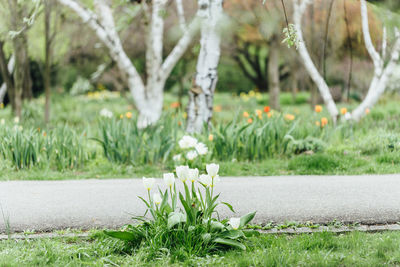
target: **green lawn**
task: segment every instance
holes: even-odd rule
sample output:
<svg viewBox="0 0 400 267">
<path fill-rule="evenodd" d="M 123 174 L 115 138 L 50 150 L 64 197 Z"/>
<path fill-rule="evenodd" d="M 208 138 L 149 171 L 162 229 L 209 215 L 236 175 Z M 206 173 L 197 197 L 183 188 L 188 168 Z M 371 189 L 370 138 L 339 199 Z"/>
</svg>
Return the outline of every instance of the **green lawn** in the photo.
<svg viewBox="0 0 400 267">
<path fill-rule="evenodd" d="M 169 256 L 168 249 L 160 252 L 158 257 L 154 259 L 148 259 L 147 248 L 143 247 L 135 251 L 128 251 L 124 248 L 124 244 L 118 241 L 104 237 L 102 233 L 94 232 L 89 238 L 65 238 L 22 240 L 17 241 L 13 240 L 0 242 L 0 266 L 149 266 L 398 266 L 400 262 L 400 232 L 365 233 L 355 232 L 344 234 L 336 234 L 328 232 L 297 235 L 263 235 L 259 237 L 250 238 L 247 243 L 247 252 L 235 250 L 219 253 L 202 258 L 198 257 L 188 258 L 181 254 L 179 259 Z"/>
<path fill-rule="evenodd" d="M 307 103 L 308 93 L 300 93 L 295 101 L 289 93 L 282 94 L 281 99 L 282 108 L 281 119 L 270 120 L 265 113 L 260 121 L 255 114 L 255 110 L 262 109 L 268 102 L 268 94 L 242 97 L 234 96 L 227 93 L 221 93 L 215 95 L 215 112 L 211 132 L 215 139 L 209 142 L 209 133 L 196 136 L 200 141 L 205 142 L 213 154 L 206 160 L 220 163 L 222 176 L 254 175 L 331 174 L 377 174 L 400 173 L 400 109 L 398 105 L 399 97 L 395 95 L 386 95 L 359 124 L 353 125 L 340 122 L 336 129 L 331 122 L 322 129 L 314 124 L 323 117 L 329 118 L 325 108 L 320 114 L 315 113 Z M 24 120 L 20 122 L 23 134 L 35 134 L 38 130 L 41 143 L 47 139 L 40 134 L 65 127 L 74 133 L 73 137 L 85 141 L 65 144 L 61 142 L 55 145 L 65 150 L 65 161 L 58 165 L 42 159 L 31 166 L 17 169 L 13 160 L 15 151 L 26 149 L 31 146 L 29 136 L 19 149 L 0 145 L 0 180 L 49 180 L 99 178 L 120 178 L 150 176 L 159 176 L 164 172 L 174 169 L 174 163 L 171 159 L 176 147 L 164 162 L 162 159 L 166 154 L 155 155 L 159 158 L 155 160 L 148 160 L 164 141 L 154 140 L 145 148 L 150 154 L 128 162 L 107 160 L 102 147 L 96 139 L 101 139 L 101 125 L 99 119 L 99 112 L 103 107 L 110 109 L 119 120 L 119 115 L 130 111 L 136 114 L 133 106 L 125 99 L 120 97 L 104 98 L 96 98 L 85 96 L 54 95 L 51 123 L 47 126 L 43 125 L 43 98 L 38 98 L 24 107 Z M 166 93 L 165 108 L 166 117 L 160 123 L 160 127 L 171 127 L 162 134 L 176 141 L 184 134 L 184 109 L 178 111 L 170 106 L 177 97 Z M 0 110 L 0 119 L 5 119 L 7 127 L 14 127 L 10 108 Z M 69 154 L 70 147 L 78 150 L 71 152 L 83 154 L 84 161 L 70 168 L 67 161 L 74 158 L 77 154 Z M 241 115 L 246 110 L 255 121 L 242 132 L 241 127 L 246 126 L 248 120 Z M 12 131 L 2 133 L 0 126 L 0 135 L 2 139 L 15 138 Z M 286 121 L 282 118 L 287 114 L 295 115 L 295 121 Z M 350 109 L 357 104 L 353 102 L 339 105 Z M 306 150 L 316 150 L 313 155 L 302 153 Z M 127 134 L 123 132 L 113 138 L 117 140 Z M 288 133 L 295 138 L 290 143 L 286 137 Z M 147 136 L 157 136 L 157 132 L 149 131 Z M 46 152 L 38 145 L 42 158 Z M 124 156 L 124 145 L 120 146 L 120 154 Z M 52 137 L 59 138 L 60 132 Z M 52 160 L 57 156 L 53 153 Z M 265 139 L 271 139 L 269 143 Z"/>
</svg>

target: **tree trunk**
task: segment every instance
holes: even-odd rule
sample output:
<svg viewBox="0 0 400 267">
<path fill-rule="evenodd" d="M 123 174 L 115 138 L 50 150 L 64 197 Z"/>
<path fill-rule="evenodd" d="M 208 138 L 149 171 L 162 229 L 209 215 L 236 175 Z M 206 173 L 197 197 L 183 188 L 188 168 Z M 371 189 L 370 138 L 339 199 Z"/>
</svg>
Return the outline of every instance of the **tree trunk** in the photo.
<svg viewBox="0 0 400 267">
<path fill-rule="evenodd" d="M 293 17 L 296 30 L 297 37 L 299 41 L 298 51 L 303 61 L 303 65 L 304 65 L 307 71 L 319 90 L 324 101 L 328 111 L 330 114 L 334 124 L 336 123 L 339 113 L 335 103 L 333 99 L 328 86 L 325 81 L 321 75 L 318 71 L 309 54 L 304 40 L 301 26 L 301 22 L 302 16 L 307 6 L 310 2 L 310 0 L 304 0 L 300 3 L 296 1 L 293 2 L 294 12 Z"/>
<path fill-rule="evenodd" d="M 8 63 L 9 64 L 7 64 L 3 49 L 4 43 L 4 42 L 0 41 L 0 66 L 1 74 L 3 78 L 3 83 L 0 89 L 0 103 L 3 103 L 4 99 L 6 93 L 8 93 L 10 103 L 13 108 L 14 104 L 13 99 L 14 101 L 13 93 L 14 91 L 12 75 L 11 73 L 13 72 L 15 63 L 15 59 L 14 55 L 12 55 Z"/>
<path fill-rule="evenodd" d="M 272 108 L 276 110 L 280 110 L 280 91 L 279 68 L 279 43 L 277 39 L 279 37 L 275 36 L 274 36 L 270 44 L 269 49 L 268 72 L 268 76 L 269 76 L 268 80 L 269 82 L 270 98 L 269 103 L 271 107 Z"/>
<path fill-rule="evenodd" d="M 218 78 L 217 71 L 220 55 L 220 33 L 218 28 L 220 20 L 223 14 L 223 0 L 201 0 L 199 3 L 205 18 L 201 30 L 201 38 L 200 42 L 201 46 L 196 69 L 197 71 L 196 75 L 193 81 L 193 85 L 189 93 L 189 101 L 187 109 L 188 113 L 187 126 L 187 131 L 190 133 L 202 131 L 205 124 L 210 124 L 213 110 L 213 98 Z"/>
</svg>

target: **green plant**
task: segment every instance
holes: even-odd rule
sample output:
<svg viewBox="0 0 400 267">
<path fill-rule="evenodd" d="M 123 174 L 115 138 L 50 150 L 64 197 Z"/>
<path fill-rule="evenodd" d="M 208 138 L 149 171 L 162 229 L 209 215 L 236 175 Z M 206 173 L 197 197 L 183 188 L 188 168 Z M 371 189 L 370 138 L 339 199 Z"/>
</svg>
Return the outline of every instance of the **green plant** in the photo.
<svg viewBox="0 0 400 267">
<path fill-rule="evenodd" d="M 128 225 L 121 231 L 106 231 L 106 235 L 126 241 L 133 247 L 144 246 L 150 247 L 153 257 L 157 252 L 166 250 L 177 257 L 181 254 L 203 256 L 211 252 L 228 248 L 246 249 L 243 240 L 248 236 L 259 234 L 258 232 L 242 229 L 255 217 L 255 212 L 245 215 L 240 218 L 233 218 L 221 221 L 214 217 L 218 205 L 223 204 L 233 211 L 232 205 L 218 201 L 220 194 L 214 195 L 214 188 L 219 179 L 218 172 L 219 166 L 211 163 L 207 168 L 207 174 L 199 175 L 198 169 L 191 169 L 186 166 L 180 166 L 176 168 L 176 174 L 183 184 L 183 192 L 178 191 L 173 173 L 164 174 L 164 180 L 167 186 L 165 191 L 160 190 L 151 196 L 150 192 L 155 184 L 155 178 L 143 178 L 143 183 L 147 191 L 148 199 L 140 197 L 147 207 L 147 211 L 151 216 L 151 220 L 147 221 L 144 217 L 134 217 L 142 223 L 135 225 Z M 182 207 L 177 207 L 179 202 Z"/>
</svg>

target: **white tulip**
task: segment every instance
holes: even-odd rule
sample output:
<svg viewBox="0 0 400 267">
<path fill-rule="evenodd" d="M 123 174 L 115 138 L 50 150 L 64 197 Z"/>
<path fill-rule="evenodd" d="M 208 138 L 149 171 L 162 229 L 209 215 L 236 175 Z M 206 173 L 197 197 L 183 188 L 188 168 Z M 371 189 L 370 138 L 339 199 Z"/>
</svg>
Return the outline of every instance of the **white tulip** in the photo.
<svg viewBox="0 0 400 267">
<path fill-rule="evenodd" d="M 199 174 L 199 170 L 196 168 L 194 169 L 189 169 L 189 173 L 188 173 L 189 175 L 188 176 L 190 181 L 193 182 L 197 181 L 198 179 Z"/>
<path fill-rule="evenodd" d="M 198 155 L 198 154 L 195 150 L 191 150 L 193 151 L 189 151 L 186 155 L 186 158 L 191 161 L 195 159 Z"/>
<path fill-rule="evenodd" d="M 174 185 L 175 181 L 175 177 L 173 173 L 165 173 L 163 176 L 163 178 L 165 183 L 168 187 L 172 187 Z"/>
<path fill-rule="evenodd" d="M 203 143 L 198 143 L 195 147 L 196 150 L 199 155 L 206 155 L 208 153 L 208 149 L 206 145 Z"/>
<path fill-rule="evenodd" d="M 180 161 L 181 159 L 181 154 L 176 154 L 178 155 L 174 155 L 173 158 L 174 161 Z"/>
<path fill-rule="evenodd" d="M 240 218 L 231 218 L 229 221 L 230 226 L 235 230 L 237 230 L 240 226 Z"/>
<path fill-rule="evenodd" d="M 352 118 L 351 114 L 348 112 L 344 115 L 345 120 L 351 120 Z"/>
<path fill-rule="evenodd" d="M 159 205 L 162 201 L 162 199 L 159 193 L 155 193 L 154 195 L 153 193 L 153 200 L 156 205 Z"/>
<path fill-rule="evenodd" d="M 219 169 L 219 165 L 217 164 L 211 163 L 213 164 L 207 164 L 206 166 L 207 174 L 211 176 L 213 178 L 217 176 L 218 174 Z"/>
<path fill-rule="evenodd" d="M 177 176 L 182 182 L 186 182 L 187 181 L 189 177 L 188 178 L 189 174 L 189 167 L 187 166 L 180 166 L 176 167 L 176 172 Z"/>
<path fill-rule="evenodd" d="M 112 118 L 113 114 L 111 111 L 105 108 L 103 108 L 100 112 L 100 116 L 108 118 Z"/>
<path fill-rule="evenodd" d="M 143 177 L 143 183 L 144 187 L 148 190 L 150 190 L 154 187 L 155 183 L 155 179 L 153 178 L 149 178 Z"/>
<path fill-rule="evenodd" d="M 189 136 L 186 135 L 181 138 L 178 143 L 181 149 L 183 149 L 192 148 L 196 146 L 197 142 L 198 142 L 196 138 Z"/>
<path fill-rule="evenodd" d="M 211 176 L 206 174 L 202 174 L 201 176 L 200 174 L 199 180 L 201 183 L 208 187 L 211 187 L 213 182 L 213 180 Z"/>
<path fill-rule="evenodd" d="M 20 120 L 19 117 L 15 117 L 14 119 L 14 123 L 17 124 L 21 121 Z"/>
</svg>

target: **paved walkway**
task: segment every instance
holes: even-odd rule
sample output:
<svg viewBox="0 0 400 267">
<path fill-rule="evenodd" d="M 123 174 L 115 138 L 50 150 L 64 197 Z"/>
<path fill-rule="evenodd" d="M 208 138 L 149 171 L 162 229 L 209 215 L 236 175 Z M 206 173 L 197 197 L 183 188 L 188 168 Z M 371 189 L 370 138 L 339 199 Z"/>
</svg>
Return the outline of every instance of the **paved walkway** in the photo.
<svg viewBox="0 0 400 267">
<path fill-rule="evenodd" d="M 272 221 L 279 222 L 288 221 L 326 223 L 335 219 L 344 222 L 358 222 L 368 224 L 395 223 L 400 221 L 400 175 L 372 175 L 370 176 L 293 176 L 271 177 L 246 177 L 224 178 L 216 188 L 222 192 L 220 200 L 231 203 L 239 216 L 251 211 L 257 211 L 255 222 L 259 223 Z M 0 182 L 0 201 L 6 221 L 10 224 L 12 231 L 36 230 L 41 231 L 69 228 L 117 227 L 130 222 L 130 215 L 142 215 L 144 211 L 144 206 L 136 195 L 144 196 L 146 192 L 143 187 L 141 179 L 116 179 L 108 180 L 35 181 L 22 181 Z M 228 217 L 235 216 L 227 208 L 220 208 L 221 217 Z M 5 221 L 0 211 L 0 232 L 5 232 Z M 160 179 L 159 184 L 163 186 Z"/>
</svg>

